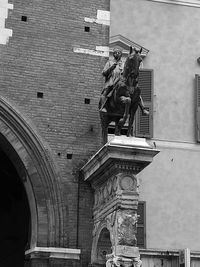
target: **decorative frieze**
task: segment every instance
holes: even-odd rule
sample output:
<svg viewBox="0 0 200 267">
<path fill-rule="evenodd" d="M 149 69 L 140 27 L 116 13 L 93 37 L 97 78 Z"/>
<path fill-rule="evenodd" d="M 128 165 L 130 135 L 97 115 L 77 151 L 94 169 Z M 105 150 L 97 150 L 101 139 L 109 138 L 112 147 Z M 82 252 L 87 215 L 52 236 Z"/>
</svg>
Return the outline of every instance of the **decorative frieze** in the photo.
<svg viewBox="0 0 200 267">
<path fill-rule="evenodd" d="M 122 208 L 137 209 L 139 192 L 139 182 L 137 177 L 129 172 L 119 173 L 111 177 L 105 183 L 100 186 L 95 187 L 94 198 L 94 221 L 99 220 L 103 217 L 110 213 L 112 210 L 116 210 L 118 208 Z"/>
<path fill-rule="evenodd" d="M 105 204 L 108 204 L 116 195 L 117 194 L 118 196 L 123 193 L 127 192 L 134 192 L 138 193 L 139 183 L 137 177 L 128 173 L 128 174 L 119 173 L 108 180 L 102 185 L 98 187 L 96 187 L 94 198 L 95 198 L 94 204 L 94 208 L 99 207 Z"/>
</svg>

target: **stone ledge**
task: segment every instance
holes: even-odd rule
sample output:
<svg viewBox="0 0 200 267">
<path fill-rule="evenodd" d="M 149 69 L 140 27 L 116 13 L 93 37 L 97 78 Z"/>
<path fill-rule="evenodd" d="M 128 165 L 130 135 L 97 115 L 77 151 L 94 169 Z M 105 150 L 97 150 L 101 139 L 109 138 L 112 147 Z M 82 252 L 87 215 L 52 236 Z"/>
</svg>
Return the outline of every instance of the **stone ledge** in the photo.
<svg viewBox="0 0 200 267">
<path fill-rule="evenodd" d="M 79 249 L 64 248 L 52 247 L 35 247 L 26 251 L 25 254 L 26 257 L 37 258 L 48 258 L 67 259 L 73 259 L 80 260 L 80 256 L 81 250 Z"/>
<path fill-rule="evenodd" d="M 141 257 L 142 256 L 160 256 L 158 257 L 163 256 L 173 256 L 178 257 L 179 255 L 179 250 L 172 250 L 156 249 L 139 249 Z"/>
<path fill-rule="evenodd" d="M 151 148 L 152 150 L 152 146 L 149 144 L 147 142 L 145 138 L 130 137 L 124 136 L 109 136 L 109 139 L 108 144 L 111 145 L 125 146 L 132 147 L 147 148 Z"/>
<path fill-rule="evenodd" d="M 178 250 L 168 249 L 170 250 L 162 249 L 139 249 L 140 253 L 140 255 L 145 257 L 146 256 L 165 257 L 169 256 L 174 257 L 179 257 L 179 254 L 182 249 Z M 191 251 L 190 254 L 191 258 L 198 259 L 200 259 L 200 251 Z"/>
</svg>

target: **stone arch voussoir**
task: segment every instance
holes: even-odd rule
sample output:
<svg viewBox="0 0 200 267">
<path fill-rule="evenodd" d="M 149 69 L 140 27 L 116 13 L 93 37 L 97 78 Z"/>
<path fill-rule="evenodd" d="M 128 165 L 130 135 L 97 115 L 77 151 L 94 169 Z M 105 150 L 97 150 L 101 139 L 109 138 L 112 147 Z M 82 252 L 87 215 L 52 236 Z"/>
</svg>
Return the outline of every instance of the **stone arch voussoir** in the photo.
<svg viewBox="0 0 200 267">
<path fill-rule="evenodd" d="M 93 235 L 93 241 L 92 245 L 91 262 L 94 263 L 99 263 L 98 256 L 98 243 L 100 239 L 102 232 L 106 229 L 110 234 L 111 236 L 111 233 L 108 220 L 106 218 L 101 221 L 101 222 L 96 224 L 95 227 Z"/>
<path fill-rule="evenodd" d="M 31 215 L 31 228 L 30 247 L 39 246 L 63 246 L 63 235 L 64 231 L 63 226 L 63 213 L 61 197 L 58 180 L 58 172 L 57 172 L 48 146 L 44 144 L 34 129 L 34 126 L 29 122 L 11 105 L 2 97 L 0 99 L 0 145 L 1 147 L 9 157 L 15 166 L 18 173 L 25 187 L 29 203 Z"/>
</svg>

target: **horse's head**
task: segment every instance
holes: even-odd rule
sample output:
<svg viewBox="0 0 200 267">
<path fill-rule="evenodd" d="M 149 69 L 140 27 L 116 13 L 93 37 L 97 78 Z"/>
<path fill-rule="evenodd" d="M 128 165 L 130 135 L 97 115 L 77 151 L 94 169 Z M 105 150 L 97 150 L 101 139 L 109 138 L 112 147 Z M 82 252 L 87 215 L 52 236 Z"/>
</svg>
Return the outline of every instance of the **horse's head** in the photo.
<svg viewBox="0 0 200 267">
<path fill-rule="evenodd" d="M 128 85 L 133 86 L 134 86 L 137 84 L 138 80 L 139 71 L 140 63 L 142 62 L 141 51 L 142 53 L 142 48 L 139 50 L 135 48 L 133 50 L 131 46 L 130 48 L 130 53 L 126 60 L 124 67 L 123 76 L 126 81 Z"/>
</svg>

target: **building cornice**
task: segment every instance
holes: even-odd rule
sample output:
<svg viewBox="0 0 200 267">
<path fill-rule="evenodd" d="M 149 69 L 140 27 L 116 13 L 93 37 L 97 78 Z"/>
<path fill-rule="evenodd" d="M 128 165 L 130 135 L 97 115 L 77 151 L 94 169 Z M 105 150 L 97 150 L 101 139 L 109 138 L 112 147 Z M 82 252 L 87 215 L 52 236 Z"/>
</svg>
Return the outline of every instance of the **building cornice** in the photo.
<svg viewBox="0 0 200 267">
<path fill-rule="evenodd" d="M 35 247 L 31 249 L 30 249 L 25 252 L 26 257 L 36 258 L 40 258 L 41 256 L 44 258 L 49 258 L 66 259 L 73 259 L 80 260 L 80 256 L 81 250 L 79 249 L 66 248 L 48 247 Z"/>
<path fill-rule="evenodd" d="M 146 0 L 148 1 L 157 2 L 169 4 L 180 5 L 187 6 L 196 7 L 200 7 L 200 0 Z"/>
</svg>

